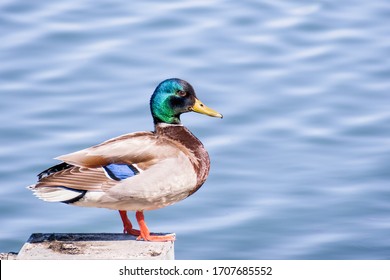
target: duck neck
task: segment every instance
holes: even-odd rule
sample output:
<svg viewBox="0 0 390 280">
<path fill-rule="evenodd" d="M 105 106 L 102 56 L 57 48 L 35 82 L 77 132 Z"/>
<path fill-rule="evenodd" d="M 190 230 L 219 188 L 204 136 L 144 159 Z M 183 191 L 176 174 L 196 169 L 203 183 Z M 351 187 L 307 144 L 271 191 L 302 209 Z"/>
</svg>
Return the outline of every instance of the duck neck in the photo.
<svg viewBox="0 0 390 280">
<path fill-rule="evenodd" d="M 200 147 L 203 148 L 202 144 L 197 137 L 192 134 L 186 127 L 181 124 L 175 124 L 159 123 L 155 125 L 155 132 L 157 135 L 161 135 L 169 138 L 175 141 L 179 142 L 189 149 L 193 151 L 197 151 Z"/>
<path fill-rule="evenodd" d="M 189 132 L 189 130 L 184 127 L 181 123 L 177 124 L 173 124 L 161 122 L 155 124 L 155 133 L 158 135 L 165 135 L 171 138 L 175 139 L 174 134 L 176 134 L 180 132 L 181 131 L 186 131 L 190 133 L 191 135 L 193 134 Z"/>
</svg>

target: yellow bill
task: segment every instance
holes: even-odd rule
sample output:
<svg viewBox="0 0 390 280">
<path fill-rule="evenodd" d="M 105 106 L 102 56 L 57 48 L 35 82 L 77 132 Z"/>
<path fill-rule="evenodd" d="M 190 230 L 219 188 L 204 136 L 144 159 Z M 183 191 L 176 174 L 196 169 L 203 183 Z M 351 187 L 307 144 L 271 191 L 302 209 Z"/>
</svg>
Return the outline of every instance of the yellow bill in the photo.
<svg viewBox="0 0 390 280">
<path fill-rule="evenodd" d="M 195 103 L 192 108 L 192 111 L 214 117 L 223 118 L 223 115 L 216 111 L 208 107 L 202 103 L 199 99 L 195 98 Z"/>
</svg>

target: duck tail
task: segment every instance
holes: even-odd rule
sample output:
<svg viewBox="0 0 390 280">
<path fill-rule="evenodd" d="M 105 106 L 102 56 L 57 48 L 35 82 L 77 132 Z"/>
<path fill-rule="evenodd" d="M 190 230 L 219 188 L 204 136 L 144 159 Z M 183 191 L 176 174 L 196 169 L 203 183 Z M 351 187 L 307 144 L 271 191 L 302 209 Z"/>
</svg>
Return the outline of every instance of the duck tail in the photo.
<svg viewBox="0 0 390 280">
<path fill-rule="evenodd" d="M 38 184 L 28 186 L 27 189 L 31 190 L 35 196 L 42 200 L 49 202 L 60 202 L 68 204 L 73 203 L 81 199 L 86 194 L 87 190 L 78 190 L 62 186 L 41 186 L 38 182 Z"/>
</svg>

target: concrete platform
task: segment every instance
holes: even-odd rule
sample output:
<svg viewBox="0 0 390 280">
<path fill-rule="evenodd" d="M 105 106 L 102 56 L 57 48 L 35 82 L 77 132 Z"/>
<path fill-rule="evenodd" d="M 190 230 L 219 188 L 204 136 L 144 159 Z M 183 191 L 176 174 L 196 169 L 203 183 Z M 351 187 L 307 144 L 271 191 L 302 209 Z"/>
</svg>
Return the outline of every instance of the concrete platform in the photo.
<svg viewBox="0 0 390 280">
<path fill-rule="evenodd" d="M 11 252 L 7 253 L 0 253 L 0 260 L 15 260 L 17 257 L 17 253 Z"/>
<path fill-rule="evenodd" d="M 33 233 L 24 245 L 15 259 L 22 260 L 68 260 L 83 259 L 118 260 L 122 259 L 131 260 L 174 260 L 174 242 L 155 242 L 137 241 L 134 236 L 122 234 L 104 233 L 95 233 L 91 234 L 81 233 Z"/>
</svg>

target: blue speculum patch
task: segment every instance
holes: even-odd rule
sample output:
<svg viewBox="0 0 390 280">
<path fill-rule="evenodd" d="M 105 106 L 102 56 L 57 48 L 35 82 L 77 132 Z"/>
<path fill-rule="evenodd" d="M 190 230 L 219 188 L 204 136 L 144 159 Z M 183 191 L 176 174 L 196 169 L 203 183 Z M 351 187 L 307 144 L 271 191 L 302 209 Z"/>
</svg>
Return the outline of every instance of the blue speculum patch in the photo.
<svg viewBox="0 0 390 280">
<path fill-rule="evenodd" d="M 112 179 L 118 181 L 131 177 L 139 173 L 137 169 L 134 166 L 125 164 L 110 164 L 106 166 L 104 166 L 104 168 L 108 176 Z"/>
</svg>

